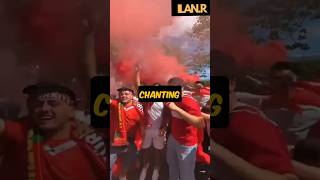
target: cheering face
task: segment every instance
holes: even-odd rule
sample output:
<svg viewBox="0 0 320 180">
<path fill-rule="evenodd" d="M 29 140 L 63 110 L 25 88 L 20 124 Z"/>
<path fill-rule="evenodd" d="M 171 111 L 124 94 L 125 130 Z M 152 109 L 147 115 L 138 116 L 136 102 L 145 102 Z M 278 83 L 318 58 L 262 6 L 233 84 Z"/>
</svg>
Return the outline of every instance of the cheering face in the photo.
<svg viewBox="0 0 320 180">
<path fill-rule="evenodd" d="M 57 93 L 52 93 L 48 94 L 42 95 L 36 98 L 31 108 L 33 119 L 35 124 L 39 129 L 44 130 L 57 130 L 62 128 L 66 124 L 70 121 L 74 114 L 73 108 L 70 104 L 70 101 L 67 96 L 62 95 Z"/>
<path fill-rule="evenodd" d="M 120 101 L 123 103 L 128 103 L 132 101 L 133 97 L 133 95 L 131 91 L 122 91 L 119 93 Z"/>
<path fill-rule="evenodd" d="M 287 70 L 283 70 L 279 71 L 275 71 L 271 73 L 271 83 L 275 92 L 282 92 L 287 93 L 290 86 L 295 80 L 294 74 L 291 71 Z"/>
</svg>

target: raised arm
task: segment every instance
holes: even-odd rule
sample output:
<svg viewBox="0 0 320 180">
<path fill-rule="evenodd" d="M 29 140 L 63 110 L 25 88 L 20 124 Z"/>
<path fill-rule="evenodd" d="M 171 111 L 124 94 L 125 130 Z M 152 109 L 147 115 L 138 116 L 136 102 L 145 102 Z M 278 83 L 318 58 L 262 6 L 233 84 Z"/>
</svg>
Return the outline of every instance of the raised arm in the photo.
<svg viewBox="0 0 320 180">
<path fill-rule="evenodd" d="M 138 88 L 141 84 L 140 69 L 140 67 L 138 63 L 135 68 L 135 92 L 138 92 Z"/>
</svg>

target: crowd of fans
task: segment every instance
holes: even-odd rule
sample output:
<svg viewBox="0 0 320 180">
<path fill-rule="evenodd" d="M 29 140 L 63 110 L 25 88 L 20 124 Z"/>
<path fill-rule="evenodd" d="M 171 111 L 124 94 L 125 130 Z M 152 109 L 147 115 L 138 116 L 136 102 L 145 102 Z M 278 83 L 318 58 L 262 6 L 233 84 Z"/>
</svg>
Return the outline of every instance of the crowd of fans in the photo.
<svg viewBox="0 0 320 180">
<path fill-rule="evenodd" d="M 271 91 L 271 94 L 258 95 L 254 94 L 237 92 L 238 82 L 242 75 L 239 66 L 235 63 L 233 58 L 221 52 L 217 52 L 213 55 L 216 61 L 213 61 L 213 73 L 229 77 L 230 81 L 230 125 L 225 129 L 214 129 L 211 135 L 213 140 L 212 144 L 214 170 L 213 175 L 214 179 L 319 179 L 319 143 L 320 104 L 319 82 L 304 81 L 300 80 L 289 62 L 280 62 L 273 65 L 270 70 L 268 87 Z M 226 68 L 224 65 L 228 61 L 232 65 Z"/>
</svg>

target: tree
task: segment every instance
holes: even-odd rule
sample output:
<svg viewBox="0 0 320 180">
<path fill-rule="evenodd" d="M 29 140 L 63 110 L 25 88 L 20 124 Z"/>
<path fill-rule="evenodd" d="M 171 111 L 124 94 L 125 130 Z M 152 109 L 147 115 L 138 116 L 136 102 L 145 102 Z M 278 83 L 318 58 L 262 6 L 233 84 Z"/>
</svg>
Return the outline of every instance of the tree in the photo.
<svg viewBox="0 0 320 180">
<path fill-rule="evenodd" d="M 258 42 L 263 42 L 267 40 L 287 40 L 287 49 L 292 50 L 296 49 L 307 50 L 311 47 L 306 43 L 308 32 L 308 25 L 316 20 L 320 19 L 320 1 L 316 0 L 281 0 L 283 1 L 275 0 L 256 0 L 253 4 L 247 5 L 249 6 L 243 8 L 243 13 L 250 17 L 254 17 L 254 19 L 250 32 L 254 34 L 258 31 L 265 30 L 269 32 L 265 37 L 261 37 L 261 35 L 257 38 L 256 38 Z"/>
<path fill-rule="evenodd" d="M 192 31 L 190 34 L 198 43 L 194 53 L 193 53 L 192 57 L 193 61 L 192 65 L 195 69 L 200 70 L 204 68 L 210 64 L 210 51 L 208 47 L 210 47 L 210 16 L 198 16 L 197 20 L 192 29 Z"/>
<path fill-rule="evenodd" d="M 199 16 L 197 19 L 197 20 L 192 29 L 192 36 L 200 40 L 205 40 L 210 39 L 210 16 Z"/>
<path fill-rule="evenodd" d="M 235 9 L 240 11 L 242 16 L 247 16 L 252 22 L 252 23 L 248 30 L 255 38 L 258 43 L 262 43 L 268 40 L 285 40 L 288 50 L 293 50 L 297 49 L 306 50 L 310 49 L 310 45 L 305 42 L 308 38 L 308 25 L 320 19 L 320 1 L 316 0 L 240 0 L 236 1 L 232 0 L 213 0 L 214 5 L 213 14 L 214 15 L 216 9 L 223 7 L 228 7 L 231 9 Z M 262 31 L 267 32 L 265 36 L 261 34 Z"/>
</svg>

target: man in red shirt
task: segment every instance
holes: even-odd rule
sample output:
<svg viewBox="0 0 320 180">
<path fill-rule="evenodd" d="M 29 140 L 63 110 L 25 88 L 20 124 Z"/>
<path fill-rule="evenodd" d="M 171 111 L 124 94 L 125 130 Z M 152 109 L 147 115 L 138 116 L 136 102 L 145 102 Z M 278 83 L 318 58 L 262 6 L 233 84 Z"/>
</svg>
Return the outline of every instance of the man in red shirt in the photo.
<svg viewBox="0 0 320 180">
<path fill-rule="evenodd" d="M 291 110 L 297 110 L 299 109 L 298 105 L 307 105 L 320 107 L 320 97 L 318 91 L 320 86 L 315 83 L 306 81 L 300 81 L 292 68 L 289 63 L 281 62 L 272 66 L 270 70 L 270 74 L 272 82 L 273 93 L 269 100 L 265 101 L 263 104 L 263 108 L 287 108 Z"/>
<path fill-rule="evenodd" d="M 226 76 L 230 78 L 230 123 L 228 127 L 223 129 L 214 129 L 213 133 L 211 136 L 213 139 L 219 146 L 213 145 L 214 168 L 213 175 L 218 179 L 222 179 L 226 180 L 231 179 L 296 179 L 295 171 L 291 162 L 291 159 L 287 148 L 287 144 L 282 134 L 281 130 L 260 111 L 257 108 L 238 102 L 235 90 L 236 86 L 236 77 L 240 77 L 237 73 L 239 70 L 234 63 L 227 63 L 225 62 L 234 60 L 228 56 L 215 59 L 213 66 L 215 75 Z M 232 156 L 225 153 L 219 153 L 218 154 L 220 145 L 228 151 L 237 156 Z M 228 64 L 227 69 L 223 64 Z M 222 64 L 218 64 L 223 60 Z"/>
<path fill-rule="evenodd" d="M 118 157 L 122 159 L 123 168 L 122 166 L 119 180 L 126 180 L 126 174 L 129 169 L 132 165 L 137 159 L 137 151 L 141 150 L 142 142 L 142 132 L 144 127 L 143 118 L 143 108 L 140 104 L 133 101 L 134 90 L 124 87 L 119 89 L 118 88 L 119 96 L 119 100 L 111 100 L 110 111 L 110 141 L 111 145 L 110 152 L 110 167 L 112 168 L 116 161 Z M 110 172 L 110 180 L 112 179 L 112 172 Z"/>
<path fill-rule="evenodd" d="M 98 180 L 102 180 L 106 178 L 106 149 L 104 139 L 86 125 L 86 129 L 90 130 L 85 133 L 79 131 L 80 122 L 74 119 L 74 114 L 75 96 L 72 91 L 65 87 L 54 84 L 44 83 L 30 86 L 24 89 L 24 93 L 28 94 L 27 107 L 28 105 L 29 115 L 21 120 L 21 122 L 0 120 L 0 151 L 4 156 L 2 167 L 0 174 L 0 179 L 21 180 L 27 179 L 48 180 L 86 180 L 91 179 Z"/>
<path fill-rule="evenodd" d="M 194 172 L 196 160 L 196 154 L 198 141 L 197 134 L 197 128 L 204 128 L 204 122 L 198 127 L 188 122 L 185 118 L 175 111 L 172 111 L 171 128 L 171 134 L 169 137 L 167 145 L 167 160 L 169 167 L 169 180 L 176 180 L 180 179 L 185 180 L 195 180 Z M 196 100 L 189 94 L 188 95 L 184 94 L 182 97 L 182 101 L 175 104 L 180 108 L 189 114 L 197 117 L 201 117 L 201 113 L 200 106 Z M 173 78 L 168 81 L 168 86 L 184 86 L 184 81 L 179 78 Z"/>
<path fill-rule="evenodd" d="M 294 115 L 292 121 L 290 118 L 290 123 L 282 123 L 284 124 L 289 124 L 283 128 L 285 131 L 288 138 L 290 144 L 294 144 L 299 141 L 305 139 L 308 133 L 320 119 L 320 95 L 316 91 L 316 85 L 312 88 L 307 86 L 310 82 L 308 83 L 304 81 L 298 81 L 297 77 L 289 63 L 281 62 L 272 66 L 270 72 L 271 70 L 272 83 L 274 91 L 269 99 L 263 101 L 262 106 L 263 110 L 268 114 L 268 112 L 280 109 L 285 109 Z M 282 121 L 286 121 L 284 117 L 280 117 Z M 278 117 L 275 116 L 274 119 Z"/>
<path fill-rule="evenodd" d="M 204 151 L 204 147 L 208 147 L 207 141 L 205 141 L 205 131 L 209 131 L 210 127 L 209 128 L 209 124 L 206 124 L 206 128 L 204 129 L 198 129 L 198 139 L 197 158 L 197 162 L 203 163 L 209 165 L 210 165 L 210 155 L 208 154 Z M 210 98 L 210 87 L 205 87 L 201 81 L 199 81 L 195 82 L 196 86 L 193 92 L 193 97 L 200 103 L 201 107 L 201 112 L 209 102 Z"/>
</svg>

